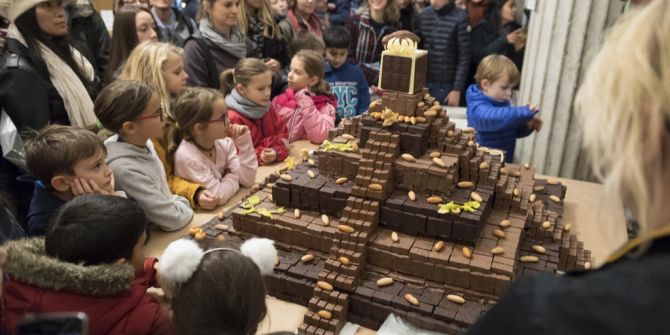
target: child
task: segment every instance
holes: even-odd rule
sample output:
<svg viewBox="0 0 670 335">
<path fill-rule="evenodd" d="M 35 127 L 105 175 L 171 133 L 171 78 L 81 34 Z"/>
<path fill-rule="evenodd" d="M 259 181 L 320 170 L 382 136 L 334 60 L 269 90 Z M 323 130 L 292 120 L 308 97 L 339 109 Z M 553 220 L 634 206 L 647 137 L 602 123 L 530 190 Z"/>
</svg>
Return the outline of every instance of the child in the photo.
<svg viewBox="0 0 670 335">
<path fill-rule="evenodd" d="M 330 83 L 332 92 L 337 98 L 337 116 L 336 125 L 343 118 L 350 118 L 363 113 L 367 110 L 370 103 L 369 85 L 361 69 L 347 60 L 351 39 L 349 32 L 345 27 L 335 25 L 324 32 L 324 40 L 326 47 L 326 57 L 327 63 L 325 69 L 326 81 Z"/>
<path fill-rule="evenodd" d="M 431 6 L 422 9 L 419 14 L 419 32 L 422 47 L 428 50 L 428 66 L 427 85 L 432 96 L 450 106 L 459 106 L 461 99 L 461 95 L 466 86 L 471 58 L 470 43 L 470 34 L 468 28 L 469 19 L 467 13 L 454 5 L 454 1 L 446 0 L 430 0 Z"/>
<path fill-rule="evenodd" d="M 147 85 L 136 81 L 116 81 L 102 90 L 95 103 L 95 113 L 103 126 L 117 134 L 104 141 L 109 155 L 107 161 L 114 172 L 116 186 L 125 192 L 129 198 L 134 199 L 144 210 L 149 220 L 165 231 L 174 231 L 183 228 L 192 218 L 193 212 L 187 199 L 171 193 L 168 186 L 165 171 L 150 139 L 163 137 L 164 114 L 159 95 Z"/>
<path fill-rule="evenodd" d="M 114 181 L 112 171 L 106 163 L 107 151 L 102 141 L 93 133 L 87 130 L 68 126 L 54 125 L 49 125 L 33 134 L 26 142 L 25 147 L 26 164 L 32 175 L 37 178 L 27 217 L 27 233 L 31 236 L 44 235 L 53 214 L 64 204 L 77 196 L 85 194 L 114 194 Z"/>
<path fill-rule="evenodd" d="M 184 70 L 182 50 L 168 43 L 148 42 L 139 45 L 131 53 L 121 75 L 122 80 L 136 80 L 141 81 L 149 86 L 157 92 L 168 116 L 168 122 L 174 119 L 172 108 L 174 98 L 185 91 L 188 76 Z M 165 170 L 169 187 L 171 192 L 188 199 L 192 208 L 198 207 L 211 211 L 216 205 L 216 201 L 211 193 L 198 184 L 174 176 L 172 166 L 165 153 L 167 145 L 165 141 L 166 136 L 151 140 L 152 144 Z"/>
<path fill-rule="evenodd" d="M 272 0 L 270 1 L 271 11 L 273 16 L 276 22 L 279 22 L 285 19 L 286 16 L 288 11 L 288 7 L 287 0 Z"/>
<path fill-rule="evenodd" d="M 235 68 L 224 71 L 221 76 L 221 90 L 226 98 L 226 102 L 228 106 L 228 115 L 231 123 L 246 126 L 250 131 L 258 162 L 263 165 L 267 165 L 277 161 L 283 161 L 288 155 L 288 147 L 287 132 L 284 124 L 279 122 L 279 118 L 275 110 L 270 109 L 270 100 L 272 77 L 270 69 L 260 60 L 253 58 L 245 58 L 238 63 Z"/>
<path fill-rule="evenodd" d="M 170 326 L 169 312 L 145 292 L 148 288 L 155 285 L 156 273 L 154 269 L 155 259 L 145 259 L 143 250 L 146 237 L 146 217 L 141 209 L 135 202 L 122 197 L 95 195 L 86 195 L 74 199 L 66 204 L 57 212 L 45 238 L 34 238 L 7 242 L 7 261 L 3 270 L 10 278 L 6 283 L 3 297 L 2 334 L 15 334 L 16 327 L 27 313 L 51 313 L 81 311 L 87 314 L 91 334 L 169 334 Z"/>
<path fill-rule="evenodd" d="M 190 88 L 176 100 L 175 115 L 176 123 L 170 126 L 168 136 L 170 143 L 168 147 L 168 157 L 173 157 L 175 174 L 180 177 L 203 185 L 205 189 L 212 193 L 218 205 L 223 205 L 239 190 L 240 186 L 251 187 L 255 182 L 256 172 L 258 165 L 250 133 L 247 127 L 237 124 L 229 125 L 227 107 L 223 96 L 215 90 L 200 88 Z"/>
<path fill-rule="evenodd" d="M 327 138 L 329 130 L 333 128 L 335 124 L 337 102 L 330 92 L 329 84 L 324 80 L 324 63 L 322 55 L 312 50 L 301 50 L 292 58 L 288 81 L 289 86 L 284 93 L 274 99 L 272 108 L 277 109 L 281 122 L 287 126 L 289 142 L 306 139 L 315 144 L 320 144 Z"/>
<path fill-rule="evenodd" d="M 199 243 L 184 239 L 173 242 L 165 249 L 159 264 L 161 283 L 167 297 L 172 303 L 175 333 L 182 334 L 255 334 L 259 323 L 263 320 L 267 312 L 265 301 L 266 291 L 262 275 L 272 273 L 277 254 L 272 240 L 253 238 L 241 244 L 240 250 L 222 247 L 222 241 L 208 240 Z"/>
<path fill-rule="evenodd" d="M 484 146 L 506 150 L 505 162 L 512 163 L 517 138 L 521 138 L 529 135 L 534 131 L 539 131 L 542 125 L 542 119 L 537 115 L 538 110 L 533 106 L 511 107 L 510 101 L 512 88 L 519 82 L 519 73 L 514 63 L 504 55 L 491 55 L 484 58 L 477 68 L 475 79 L 477 83 L 470 86 L 467 92 L 467 113 L 468 125 L 475 128 L 478 143 Z"/>
</svg>

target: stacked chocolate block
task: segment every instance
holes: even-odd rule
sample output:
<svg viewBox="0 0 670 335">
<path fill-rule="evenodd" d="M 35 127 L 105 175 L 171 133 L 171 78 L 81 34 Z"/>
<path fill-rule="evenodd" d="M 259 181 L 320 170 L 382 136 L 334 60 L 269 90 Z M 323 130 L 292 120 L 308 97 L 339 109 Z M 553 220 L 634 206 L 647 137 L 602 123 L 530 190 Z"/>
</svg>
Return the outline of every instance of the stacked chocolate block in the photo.
<svg viewBox="0 0 670 335">
<path fill-rule="evenodd" d="M 591 255 L 570 231 L 570 224 L 563 221 L 565 186 L 554 180 L 535 179 L 533 167 L 504 164 L 503 152 L 477 146 L 474 129 L 458 129 L 423 85 L 425 78 L 425 53 L 413 51 L 408 43 L 395 43 L 395 49 L 385 54 L 380 86 L 385 90 L 383 99 L 372 103 L 368 113 L 345 121 L 329 133 L 329 140 L 296 167 L 271 176 L 254 191 L 255 208 L 276 213 L 268 216 L 240 207 L 225 216 L 215 218 L 203 227 L 207 237 L 223 238 L 233 246 L 252 236 L 272 238 L 280 250 L 275 272 L 266 280 L 270 294 L 308 307 L 299 334 L 337 334 L 348 320 L 372 328 L 378 328 L 389 314 L 393 313 L 422 328 L 453 334 L 462 333 L 495 303 L 518 275 L 590 269 Z M 404 39 L 403 33 L 392 35 Z"/>
</svg>

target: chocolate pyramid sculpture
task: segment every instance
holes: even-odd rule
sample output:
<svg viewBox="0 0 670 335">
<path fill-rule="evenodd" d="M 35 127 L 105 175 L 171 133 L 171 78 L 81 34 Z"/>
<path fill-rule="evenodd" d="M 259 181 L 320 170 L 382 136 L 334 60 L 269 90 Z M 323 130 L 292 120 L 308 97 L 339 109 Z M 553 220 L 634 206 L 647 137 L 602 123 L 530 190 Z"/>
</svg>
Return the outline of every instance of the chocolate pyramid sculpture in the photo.
<svg viewBox="0 0 670 335">
<path fill-rule="evenodd" d="M 566 187 L 556 180 L 535 179 L 533 167 L 504 164 L 502 151 L 477 146 L 473 128 L 457 129 L 440 105 L 424 88 L 426 51 L 416 50 L 416 39 L 407 32 L 399 32 L 389 38 L 383 61 L 380 85 L 384 90 L 384 97 L 372 103 L 368 113 L 344 122 L 330 133 L 329 139 L 313 152 L 303 151 L 301 158 L 289 158 L 280 172 L 271 176 L 235 209 L 192 231 L 199 238 L 219 238 L 234 247 L 253 235 L 276 240 L 280 255 L 274 272 L 266 281 L 270 295 L 309 307 L 299 334 L 337 334 L 348 320 L 376 330 L 391 312 L 421 328 L 453 334 L 462 333 L 495 303 L 513 279 L 522 274 L 590 269 L 591 255 L 570 231 L 570 224 L 563 221 L 563 203 Z"/>
</svg>

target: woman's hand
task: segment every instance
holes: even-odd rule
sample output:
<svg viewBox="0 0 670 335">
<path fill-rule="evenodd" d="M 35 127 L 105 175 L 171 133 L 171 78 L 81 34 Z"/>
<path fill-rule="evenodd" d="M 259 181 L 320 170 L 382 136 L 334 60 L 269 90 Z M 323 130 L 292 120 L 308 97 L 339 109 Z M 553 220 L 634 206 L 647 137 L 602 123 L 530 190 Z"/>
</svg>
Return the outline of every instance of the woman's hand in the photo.
<svg viewBox="0 0 670 335">
<path fill-rule="evenodd" d="M 264 61 L 265 65 L 274 73 L 280 70 L 281 68 L 281 64 L 276 60 L 272 58 L 265 58 Z"/>
</svg>

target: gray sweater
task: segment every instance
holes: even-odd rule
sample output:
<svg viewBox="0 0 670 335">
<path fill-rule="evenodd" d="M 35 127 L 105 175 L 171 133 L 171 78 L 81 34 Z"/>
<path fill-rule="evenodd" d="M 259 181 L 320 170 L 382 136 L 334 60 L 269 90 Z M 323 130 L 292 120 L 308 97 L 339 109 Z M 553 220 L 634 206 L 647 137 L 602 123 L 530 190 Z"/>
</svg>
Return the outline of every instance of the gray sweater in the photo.
<svg viewBox="0 0 670 335">
<path fill-rule="evenodd" d="M 173 231 L 181 229 L 189 223 L 193 216 L 193 212 L 187 199 L 170 192 L 163 166 L 156 154 L 151 141 L 147 141 L 146 149 L 135 145 L 119 141 L 118 134 L 106 139 L 105 143 L 108 153 L 107 162 L 114 173 L 116 189 L 124 191 L 129 198 L 135 200 L 143 209 L 148 219 L 166 231 Z"/>
</svg>

